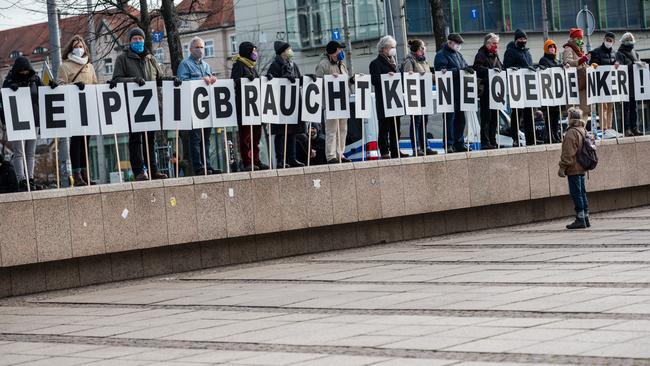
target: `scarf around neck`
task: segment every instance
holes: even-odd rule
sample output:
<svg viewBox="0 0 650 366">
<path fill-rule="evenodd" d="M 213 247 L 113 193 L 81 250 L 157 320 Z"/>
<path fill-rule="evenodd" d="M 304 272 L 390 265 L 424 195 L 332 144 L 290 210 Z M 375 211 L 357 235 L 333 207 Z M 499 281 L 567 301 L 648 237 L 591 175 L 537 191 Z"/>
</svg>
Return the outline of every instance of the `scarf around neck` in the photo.
<svg viewBox="0 0 650 366">
<path fill-rule="evenodd" d="M 79 57 L 71 53 L 68 54 L 68 59 L 78 64 L 83 65 L 84 65 L 88 63 L 88 57 Z"/>
<path fill-rule="evenodd" d="M 247 66 L 249 68 L 254 68 L 256 64 L 256 62 L 249 59 L 245 57 L 243 57 L 238 54 L 233 57 L 233 63 L 236 62 L 240 62 Z"/>
</svg>

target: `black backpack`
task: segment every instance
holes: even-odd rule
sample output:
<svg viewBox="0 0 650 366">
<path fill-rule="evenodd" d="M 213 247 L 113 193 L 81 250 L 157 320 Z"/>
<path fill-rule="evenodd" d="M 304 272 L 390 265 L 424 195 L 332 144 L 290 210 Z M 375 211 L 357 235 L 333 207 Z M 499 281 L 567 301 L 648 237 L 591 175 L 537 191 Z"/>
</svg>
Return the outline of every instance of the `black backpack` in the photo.
<svg viewBox="0 0 650 366">
<path fill-rule="evenodd" d="M 598 160 L 595 143 L 592 143 L 591 139 L 587 138 L 586 136 L 579 132 L 581 136 L 583 141 L 581 149 L 577 152 L 576 157 L 577 162 L 584 169 L 588 171 L 595 169 L 598 163 Z"/>
</svg>

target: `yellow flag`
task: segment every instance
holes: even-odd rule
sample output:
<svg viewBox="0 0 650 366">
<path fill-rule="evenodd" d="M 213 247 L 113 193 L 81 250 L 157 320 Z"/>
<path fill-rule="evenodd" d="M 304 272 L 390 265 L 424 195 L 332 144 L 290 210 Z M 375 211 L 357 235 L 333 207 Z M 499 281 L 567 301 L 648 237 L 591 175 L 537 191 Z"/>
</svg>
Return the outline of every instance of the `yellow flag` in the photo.
<svg viewBox="0 0 650 366">
<path fill-rule="evenodd" d="M 41 80 L 43 84 L 44 85 L 48 86 L 51 80 L 53 79 L 51 71 L 47 62 L 48 61 L 44 61 L 44 65 L 42 71 Z"/>
</svg>

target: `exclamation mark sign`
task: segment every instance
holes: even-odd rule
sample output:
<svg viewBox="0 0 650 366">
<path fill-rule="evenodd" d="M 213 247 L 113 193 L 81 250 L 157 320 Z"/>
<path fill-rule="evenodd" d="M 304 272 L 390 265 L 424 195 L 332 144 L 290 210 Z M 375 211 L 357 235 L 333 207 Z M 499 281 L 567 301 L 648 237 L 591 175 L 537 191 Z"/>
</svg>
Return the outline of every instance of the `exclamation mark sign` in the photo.
<svg viewBox="0 0 650 366">
<path fill-rule="evenodd" d="M 644 76 L 644 70 L 643 66 L 639 68 L 639 73 L 640 89 L 639 89 L 641 94 L 645 94 L 645 90 L 644 81 L 645 81 Z"/>
</svg>

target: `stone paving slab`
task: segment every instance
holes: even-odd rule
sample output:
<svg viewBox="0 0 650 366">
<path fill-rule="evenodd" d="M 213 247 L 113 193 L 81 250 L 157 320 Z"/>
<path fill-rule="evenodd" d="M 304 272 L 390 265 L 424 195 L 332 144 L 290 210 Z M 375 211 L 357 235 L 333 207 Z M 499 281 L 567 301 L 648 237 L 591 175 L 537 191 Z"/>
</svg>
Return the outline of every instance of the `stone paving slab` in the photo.
<svg viewBox="0 0 650 366">
<path fill-rule="evenodd" d="M 445 236 L 173 275 L 162 277 L 0 300 L 0 365 L 225 365 L 455 365 L 459 366 L 547 364 L 552 365 L 575 364 L 602 365 L 629 364 L 650 365 L 650 207 L 593 215 L 594 229 L 568 233 L 560 221 Z"/>
</svg>

